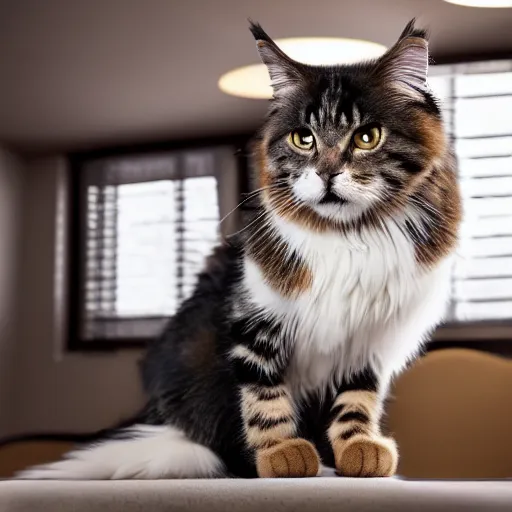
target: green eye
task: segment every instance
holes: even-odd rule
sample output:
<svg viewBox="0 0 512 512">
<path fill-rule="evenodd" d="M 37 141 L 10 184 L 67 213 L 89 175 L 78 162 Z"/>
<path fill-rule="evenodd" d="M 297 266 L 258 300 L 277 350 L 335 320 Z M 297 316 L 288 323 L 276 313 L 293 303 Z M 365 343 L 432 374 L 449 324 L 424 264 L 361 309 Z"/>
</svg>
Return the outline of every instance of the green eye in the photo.
<svg viewBox="0 0 512 512">
<path fill-rule="evenodd" d="M 377 146 L 381 139 L 381 131 L 379 127 L 373 126 L 367 126 L 361 128 L 356 131 L 353 137 L 353 142 L 356 147 L 363 150 L 369 150 L 373 149 Z"/>
<path fill-rule="evenodd" d="M 313 135 L 311 131 L 307 129 L 299 129 L 291 132 L 289 138 L 289 142 L 294 146 L 302 150 L 306 151 L 310 151 L 314 146 L 315 140 Z"/>
</svg>

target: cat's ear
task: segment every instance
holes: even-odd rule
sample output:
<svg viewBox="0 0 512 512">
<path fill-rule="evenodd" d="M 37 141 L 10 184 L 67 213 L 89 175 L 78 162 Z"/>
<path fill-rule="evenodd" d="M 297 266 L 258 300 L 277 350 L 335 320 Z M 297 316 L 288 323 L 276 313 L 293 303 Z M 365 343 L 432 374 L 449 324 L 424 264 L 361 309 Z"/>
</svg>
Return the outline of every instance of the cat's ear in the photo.
<svg viewBox="0 0 512 512">
<path fill-rule="evenodd" d="M 274 98 L 289 93 L 289 91 L 299 85 L 302 79 L 301 70 L 302 65 L 287 56 L 266 33 L 260 25 L 249 20 L 250 24 L 250 29 L 257 43 L 257 46 L 261 59 L 268 69 L 272 87 L 274 92 Z"/>
<path fill-rule="evenodd" d="M 415 20 L 413 19 L 406 26 L 399 39 L 396 44 L 378 60 L 377 69 L 379 76 L 391 85 L 399 86 L 404 92 L 415 95 L 419 93 L 427 90 L 427 76 L 429 56 L 428 49 L 428 35 L 426 31 L 414 28 Z"/>
</svg>

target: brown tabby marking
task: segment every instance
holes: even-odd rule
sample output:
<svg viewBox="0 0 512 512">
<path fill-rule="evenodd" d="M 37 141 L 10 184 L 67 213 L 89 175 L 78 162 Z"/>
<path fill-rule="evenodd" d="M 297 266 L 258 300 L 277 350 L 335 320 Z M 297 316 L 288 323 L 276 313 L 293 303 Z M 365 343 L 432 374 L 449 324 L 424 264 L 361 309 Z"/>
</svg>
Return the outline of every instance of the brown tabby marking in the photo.
<svg viewBox="0 0 512 512">
<path fill-rule="evenodd" d="M 281 442 L 286 439 L 295 437 L 296 429 L 293 406 L 290 394 L 284 386 L 269 387 L 254 386 L 246 386 L 241 389 L 241 406 L 247 440 L 250 446 L 257 449 L 267 448 Z"/>
<path fill-rule="evenodd" d="M 333 420 L 328 430 L 328 436 L 333 446 L 339 439 L 346 440 L 356 434 L 365 433 L 369 435 L 378 432 L 378 408 L 379 406 L 377 393 L 369 391 L 348 391 L 339 395 L 333 405 L 332 411 L 338 411 Z"/>
<path fill-rule="evenodd" d="M 286 245 L 269 225 L 267 215 L 262 213 L 257 222 L 254 233 L 248 241 L 248 252 L 259 267 L 267 283 L 284 297 L 289 298 L 296 297 L 311 287 L 313 278 L 310 270 L 302 259 L 297 255 L 290 254 Z M 283 216 L 295 208 L 286 188 L 275 192 L 271 190 L 264 190 L 262 196 L 269 209 Z M 263 141 L 256 151 L 259 156 L 259 166 L 260 186 L 265 187 L 270 187 L 272 182 L 264 150 L 265 143 Z M 275 197 L 275 204 L 269 199 Z"/>
<path fill-rule="evenodd" d="M 249 241 L 248 248 L 248 252 L 260 269 L 266 282 L 283 297 L 290 298 L 296 297 L 311 287 L 313 277 L 310 270 L 299 256 L 290 253 L 284 241 L 280 240 L 270 226 L 263 226 L 258 234 L 258 239 Z"/>
<path fill-rule="evenodd" d="M 458 229 L 462 216 L 462 207 L 460 193 L 455 173 L 436 167 L 432 171 L 415 195 L 419 203 L 428 203 L 427 214 L 431 213 L 432 221 L 425 236 L 420 236 L 414 241 L 417 261 L 423 266 L 429 268 L 434 266 L 453 251 L 457 243 L 458 237 Z"/>
<path fill-rule="evenodd" d="M 249 446 L 254 448 L 261 449 L 273 446 L 287 439 L 293 438 L 295 433 L 295 425 L 290 421 L 285 423 L 276 425 L 276 426 L 270 429 L 254 427 L 246 428 L 246 440 Z"/>
<path fill-rule="evenodd" d="M 422 142 L 427 151 L 428 158 L 431 164 L 445 156 L 447 148 L 447 142 L 441 119 L 439 119 L 420 111 L 414 117 L 416 123 L 421 127 L 420 131 L 423 137 Z"/>
</svg>

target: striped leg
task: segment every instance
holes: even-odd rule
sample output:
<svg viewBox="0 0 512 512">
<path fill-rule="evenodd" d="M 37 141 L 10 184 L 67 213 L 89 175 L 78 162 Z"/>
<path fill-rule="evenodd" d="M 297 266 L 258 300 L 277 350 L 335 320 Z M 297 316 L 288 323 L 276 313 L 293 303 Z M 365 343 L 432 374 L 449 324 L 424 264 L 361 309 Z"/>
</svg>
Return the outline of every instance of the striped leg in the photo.
<svg viewBox="0 0 512 512">
<path fill-rule="evenodd" d="M 256 336 L 247 343 L 236 345 L 230 352 L 240 387 L 241 409 L 246 440 L 248 447 L 255 451 L 257 471 L 260 477 L 302 477 L 317 476 L 319 468 L 319 457 L 313 445 L 306 440 L 297 438 L 296 418 L 293 401 L 289 391 L 283 383 L 283 375 L 288 361 L 281 351 L 274 349 L 270 343 L 261 343 L 261 336 Z"/>
<path fill-rule="evenodd" d="M 344 476 L 359 477 L 377 477 L 392 476 L 396 471 L 398 456 L 396 445 L 393 439 L 382 436 L 379 424 L 381 413 L 381 404 L 377 391 L 377 384 L 375 375 L 370 372 L 365 372 L 351 381 L 337 397 L 332 408 L 332 421 L 328 430 L 328 435 L 334 451 L 337 473 Z"/>
</svg>

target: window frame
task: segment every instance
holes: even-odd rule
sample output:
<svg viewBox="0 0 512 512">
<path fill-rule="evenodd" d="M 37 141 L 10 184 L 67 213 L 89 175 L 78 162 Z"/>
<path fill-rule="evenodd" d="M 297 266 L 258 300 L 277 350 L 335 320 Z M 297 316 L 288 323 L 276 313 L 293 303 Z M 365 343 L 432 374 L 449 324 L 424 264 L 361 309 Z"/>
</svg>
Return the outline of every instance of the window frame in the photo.
<svg viewBox="0 0 512 512">
<path fill-rule="evenodd" d="M 255 134 L 250 133 L 238 135 L 197 139 L 181 141 L 156 143 L 141 145 L 131 145 L 106 148 L 69 154 L 67 158 L 68 162 L 69 195 L 68 212 L 68 251 L 69 257 L 68 266 L 68 327 L 66 348 L 68 352 L 95 352 L 114 351 L 122 349 L 142 349 L 153 338 L 139 337 L 86 340 L 80 334 L 83 317 L 84 249 L 83 245 L 83 212 L 87 205 L 82 188 L 84 168 L 87 163 L 98 158 L 138 156 L 169 152 L 175 152 L 231 146 L 234 150 L 238 175 L 236 200 L 242 194 L 249 192 L 249 167 L 247 155 L 248 145 Z M 148 317 L 148 321 L 162 321 L 165 317 Z M 219 196 L 226 192 L 220 189 Z"/>
</svg>

